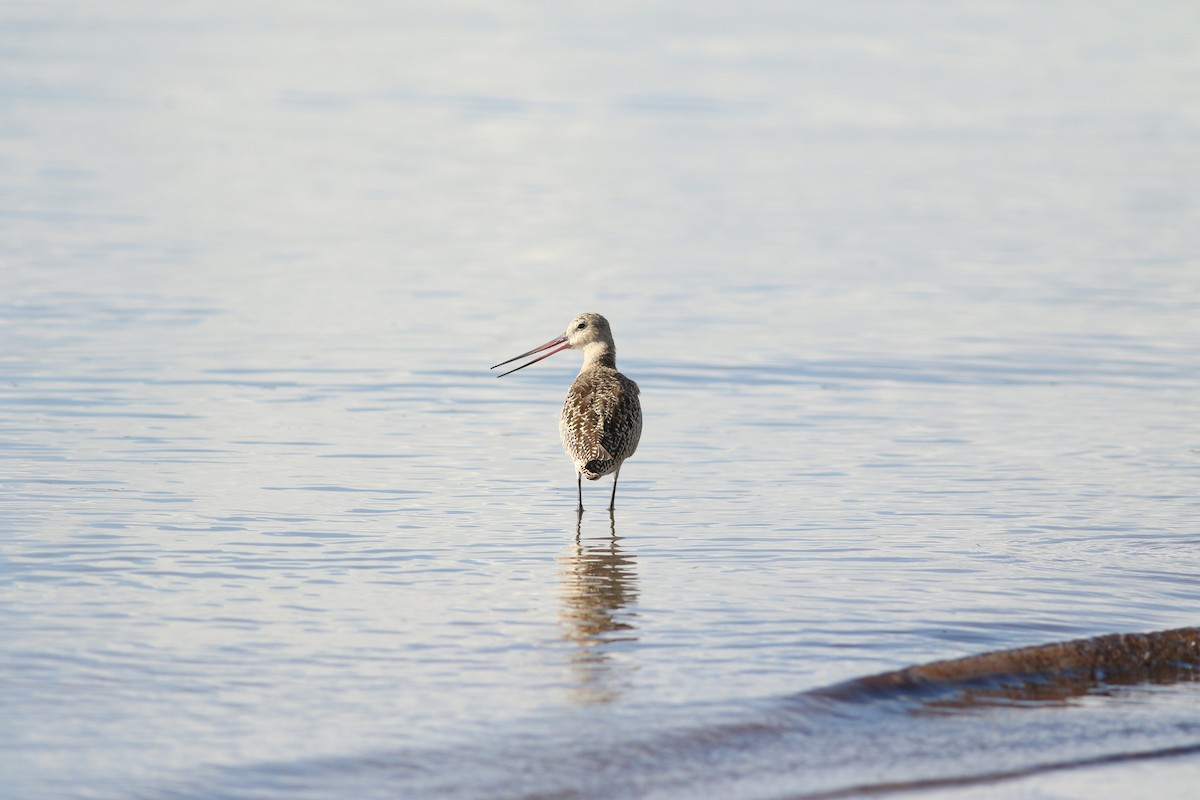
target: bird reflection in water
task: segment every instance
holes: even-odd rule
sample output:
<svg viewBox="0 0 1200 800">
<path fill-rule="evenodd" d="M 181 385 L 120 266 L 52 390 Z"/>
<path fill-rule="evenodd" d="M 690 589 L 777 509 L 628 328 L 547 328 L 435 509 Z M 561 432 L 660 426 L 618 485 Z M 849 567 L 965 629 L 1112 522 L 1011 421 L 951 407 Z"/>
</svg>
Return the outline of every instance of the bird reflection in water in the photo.
<svg viewBox="0 0 1200 800">
<path fill-rule="evenodd" d="M 620 658 L 618 651 L 624 644 L 637 641 L 636 612 L 631 609 L 637 602 L 637 580 L 634 557 L 623 551 L 616 531 L 615 518 L 610 514 L 609 536 L 585 539 L 582 535 L 582 516 L 577 520 L 576 537 L 568 552 L 558 558 L 561 579 L 560 594 L 560 618 L 564 638 L 574 646 L 569 657 L 574 687 L 571 696 L 580 704 L 601 704 L 615 701 L 627 686 L 633 669 Z"/>
</svg>

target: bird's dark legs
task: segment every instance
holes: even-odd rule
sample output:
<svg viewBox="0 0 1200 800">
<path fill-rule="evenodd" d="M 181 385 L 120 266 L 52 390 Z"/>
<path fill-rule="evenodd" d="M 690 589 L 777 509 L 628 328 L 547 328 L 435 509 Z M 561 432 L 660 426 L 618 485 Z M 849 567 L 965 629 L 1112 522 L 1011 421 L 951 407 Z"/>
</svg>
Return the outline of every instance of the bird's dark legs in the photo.
<svg viewBox="0 0 1200 800">
<path fill-rule="evenodd" d="M 619 477 L 619 466 L 614 474 L 613 486 L 609 509 L 611 513 L 615 508 L 615 496 L 616 492 L 617 480 Z"/>
<path fill-rule="evenodd" d="M 609 511 L 613 512 L 615 508 L 615 501 L 617 482 L 619 475 L 620 468 L 618 467 L 614 474 L 614 478 L 612 492 L 610 499 Z M 582 502 L 582 472 L 577 477 L 577 482 L 578 500 L 577 513 L 582 514 L 584 510 Z"/>
</svg>

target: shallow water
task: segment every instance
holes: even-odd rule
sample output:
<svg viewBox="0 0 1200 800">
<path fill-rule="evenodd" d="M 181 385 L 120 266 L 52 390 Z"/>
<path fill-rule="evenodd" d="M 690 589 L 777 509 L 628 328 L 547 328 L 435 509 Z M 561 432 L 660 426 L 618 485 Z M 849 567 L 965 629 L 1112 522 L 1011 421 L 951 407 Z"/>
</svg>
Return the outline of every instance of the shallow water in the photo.
<svg viewBox="0 0 1200 800">
<path fill-rule="evenodd" d="M 453 4 L 432 11 L 372 2 L 323 6 L 42 2 L 0 9 L 0 526 L 0 675 L 0 769 L 11 797 L 478 796 L 482 793 L 782 797 L 860 787 L 867 752 L 876 784 L 979 777 L 969 791 L 1078 797 L 1134 782 L 1168 795 L 1195 784 L 1200 712 L 1194 686 L 1128 687 L 1072 704 L 925 718 L 881 708 L 814 718 L 787 700 L 806 690 L 923 661 L 1081 636 L 1195 625 L 1199 614 L 1200 242 L 1196 11 L 1186 4 L 1091 6 L 868 4 L 844 7 L 609 4 L 603 9 Z M 624 371 L 640 383 L 647 427 L 609 519 L 606 482 L 585 486 L 587 513 L 576 520 L 572 471 L 556 442 L 557 410 L 578 359 L 567 353 L 498 382 L 485 367 L 547 340 L 583 309 L 611 318 Z M 1183 749 L 1172 759 L 1111 760 Z"/>
</svg>

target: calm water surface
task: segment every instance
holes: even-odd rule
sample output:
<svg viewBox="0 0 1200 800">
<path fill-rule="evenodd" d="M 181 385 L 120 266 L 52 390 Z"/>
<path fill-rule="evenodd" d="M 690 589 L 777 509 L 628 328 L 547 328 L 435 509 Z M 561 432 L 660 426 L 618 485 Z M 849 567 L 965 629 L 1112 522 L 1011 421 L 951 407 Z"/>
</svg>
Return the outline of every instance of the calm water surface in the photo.
<svg viewBox="0 0 1200 800">
<path fill-rule="evenodd" d="M 796 700 L 804 690 L 928 660 L 1084 636 L 1195 625 L 1200 621 L 1200 107 L 1195 102 L 1200 16 L 1191 4 L 858 3 L 842 6 L 617 3 L 594 9 L 537 4 L 256 3 L 98 4 L 60 1 L 0 5 L 0 744 L 5 798 L 644 796 L 788 797 L 948 778 L 978 782 L 913 790 L 987 797 L 1122 795 L 1131 786 L 1182 797 L 1200 778 L 1200 697 L 1194 684 L 1122 687 L 1061 702 L 924 714 L 900 702 L 832 710 Z M 647 428 L 609 518 L 606 483 L 587 486 L 582 521 L 574 513 L 574 475 L 556 440 L 558 405 L 579 361 L 569 352 L 498 382 L 487 366 L 547 340 L 584 309 L 611 318 L 623 370 L 641 385 Z"/>
</svg>

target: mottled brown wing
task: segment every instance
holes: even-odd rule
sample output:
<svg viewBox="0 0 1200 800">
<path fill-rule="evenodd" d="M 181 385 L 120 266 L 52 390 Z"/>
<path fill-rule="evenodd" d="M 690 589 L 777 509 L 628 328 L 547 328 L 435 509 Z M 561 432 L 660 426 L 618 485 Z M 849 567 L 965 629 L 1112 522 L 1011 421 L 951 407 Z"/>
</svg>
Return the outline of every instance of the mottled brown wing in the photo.
<svg viewBox="0 0 1200 800">
<path fill-rule="evenodd" d="M 604 370 L 580 376 L 572 385 L 565 402 L 560 427 L 564 449 L 586 473 L 607 474 L 632 453 L 640 436 L 641 417 L 637 385 L 614 371 Z"/>
<path fill-rule="evenodd" d="M 611 385 L 611 391 L 603 394 L 598 400 L 598 411 L 603 421 L 603 433 L 601 437 L 601 445 L 608 453 L 606 460 L 622 461 L 631 456 L 636 449 L 640 437 L 642 418 L 637 384 L 618 373 L 615 380 Z"/>
</svg>

